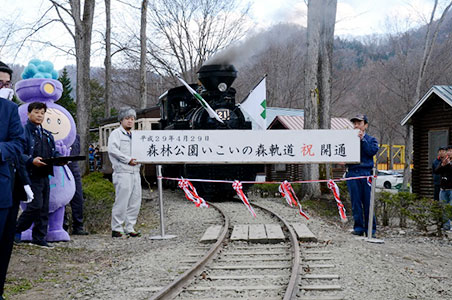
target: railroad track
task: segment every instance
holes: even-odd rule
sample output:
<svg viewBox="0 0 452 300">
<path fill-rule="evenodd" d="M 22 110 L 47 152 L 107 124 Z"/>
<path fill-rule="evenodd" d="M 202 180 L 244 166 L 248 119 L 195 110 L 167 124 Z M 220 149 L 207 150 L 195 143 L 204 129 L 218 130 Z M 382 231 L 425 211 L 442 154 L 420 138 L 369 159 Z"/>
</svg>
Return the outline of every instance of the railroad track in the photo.
<svg viewBox="0 0 452 300">
<path fill-rule="evenodd" d="M 196 253 L 192 254 L 187 253 L 184 261 L 187 270 L 171 283 L 154 295 L 151 299 L 210 299 L 214 298 L 219 299 L 259 299 L 263 300 L 282 299 L 292 299 L 295 295 L 297 290 L 300 264 L 299 247 L 295 232 L 281 217 L 263 208 L 255 207 L 256 213 L 260 216 L 266 215 L 266 223 L 279 224 L 285 231 L 286 238 L 281 242 L 273 244 L 250 243 L 238 240 L 231 241 L 232 228 L 237 221 L 230 223 L 230 215 L 235 211 L 229 212 L 217 205 L 211 205 L 219 210 L 224 219 L 222 229 L 218 238 L 214 245 L 208 249 L 202 257 Z M 243 204 L 238 203 L 223 205 L 243 211 Z M 247 216 L 247 221 L 251 217 Z"/>
<path fill-rule="evenodd" d="M 302 244 L 301 251 L 301 266 L 299 282 L 299 289 L 296 299 L 303 300 L 341 300 L 346 298 L 341 294 L 342 288 L 340 284 L 340 276 L 338 272 L 335 258 L 332 256 L 332 252 L 328 250 L 329 243 L 307 242 Z"/>
<path fill-rule="evenodd" d="M 333 246 L 332 241 L 321 241 L 305 226 L 299 223 L 299 216 L 293 213 L 293 209 L 289 208 L 282 202 L 276 202 L 272 201 L 265 204 L 272 209 L 277 211 L 286 218 L 296 231 L 300 244 L 300 273 L 298 285 L 298 291 L 294 299 L 303 300 L 337 300 L 346 299 L 342 290 L 338 257 L 336 257 L 331 249 Z"/>
<path fill-rule="evenodd" d="M 237 212 L 244 212 L 242 203 L 226 203 L 212 205 L 223 217 L 223 226 L 219 227 L 218 237 L 211 247 L 201 245 L 196 253 L 183 253 L 184 258 L 181 262 L 180 269 L 181 275 L 154 295 L 150 299 L 195 299 L 199 300 L 216 299 L 285 300 L 293 299 L 314 300 L 335 300 L 344 299 L 340 294 L 339 276 L 335 274 L 334 260 L 327 248 L 327 244 L 318 242 L 308 234 L 307 242 L 303 242 L 301 251 L 297 235 L 300 239 L 300 229 L 295 227 L 277 213 L 267 208 L 253 204 L 257 215 L 264 219 L 265 226 L 272 226 L 276 225 L 284 231 L 284 238 L 280 240 L 266 241 L 257 239 L 244 241 L 239 238 L 241 225 L 245 222 L 250 220 L 250 216 L 237 217 Z M 248 224 L 249 232 L 264 224 Z"/>
</svg>

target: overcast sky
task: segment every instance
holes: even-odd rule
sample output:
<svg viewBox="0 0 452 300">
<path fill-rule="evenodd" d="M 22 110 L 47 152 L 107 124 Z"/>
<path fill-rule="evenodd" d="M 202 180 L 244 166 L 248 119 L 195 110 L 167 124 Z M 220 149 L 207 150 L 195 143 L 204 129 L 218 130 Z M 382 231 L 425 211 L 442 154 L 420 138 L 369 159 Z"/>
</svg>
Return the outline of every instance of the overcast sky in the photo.
<svg viewBox="0 0 452 300">
<path fill-rule="evenodd" d="M 338 0 L 337 19 L 335 34 L 344 37 L 352 37 L 375 34 L 382 34 L 391 30 L 388 21 L 397 18 L 400 22 L 407 19 L 411 20 L 409 24 L 404 23 L 402 30 L 418 25 L 421 17 L 427 18 L 432 8 L 433 0 Z M 251 13 L 251 17 L 256 29 L 264 29 L 269 26 L 283 22 L 291 22 L 306 26 L 307 14 L 307 8 L 304 0 L 284 0 L 280 1 L 270 0 L 254 0 Z M 44 8 L 49 7 L 49 2 L 45 0 L 30 0 L 26 1 L 8 0 L 2 0 L 2 20 L 15 20 L 19 24 L 23 22 L 33 22 L 44 13 Z M 60 69 L 65 65 L 74 63 L 73 57 L 62 54 L 53 49 L 45 52 L 48 60 L 54 62 L 56 69 Z M 13 60 L 1 57 L 0 59 L 8 62 L 25 64 L 33 57 L 41 58 L 43 51 L 37 46 L 37 50 L 29 49 L 22 52 L 20 56 Z M 70 45 L 72 41 L 64 29 L 58 30 L 54 27 L 45 34 L 54 36 L 59 40 L 66 38 Z M 103 7 L 97 6 L 96 11 L 97 21 L 102 18 L 98 16 L 103 13 Z M 130 0 L 131 3 L 138 3 L 138 0 Z M 0 56 L 4 55 L 5 51 L 1 51 Z M 98 60 L 100 66 L 103 60 Z M 92 63 L 96 65 L 96 59 Z"/>
<path fill-rule="evenodd" d="M 335 34 L 341 36 L 357 36 L 386 33 L 389 29 L 387 20 L 397 18 L 401 21 L 410 18 L 412 22 L 408 25 L 415 26 L 421 17 L 429 17 L 433 4 L 433 0 L 338 0 Z M 304 0 L 287 0 L 283 1 L 265 0 L 256 0 L 254 3 L 252 14 L 260 26 L 286 21 L 292 22 L 306 26 L 307 16 L 307 8 Z"/>
</svg>

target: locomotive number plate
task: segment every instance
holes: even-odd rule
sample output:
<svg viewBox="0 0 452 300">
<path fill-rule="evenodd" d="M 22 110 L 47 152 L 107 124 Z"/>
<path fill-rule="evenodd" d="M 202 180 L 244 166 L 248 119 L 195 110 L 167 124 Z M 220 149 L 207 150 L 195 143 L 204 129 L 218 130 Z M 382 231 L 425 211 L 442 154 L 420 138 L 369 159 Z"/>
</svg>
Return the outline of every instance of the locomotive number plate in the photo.
<svg viewBox="0 0 452 300">
<path fill-rule="evenodd" d="M 221 120 L 225 121 L 230 120 L 230 110 L 228 109 L 217 109 L 216 112 L 220 118 Z"/>
</svg>

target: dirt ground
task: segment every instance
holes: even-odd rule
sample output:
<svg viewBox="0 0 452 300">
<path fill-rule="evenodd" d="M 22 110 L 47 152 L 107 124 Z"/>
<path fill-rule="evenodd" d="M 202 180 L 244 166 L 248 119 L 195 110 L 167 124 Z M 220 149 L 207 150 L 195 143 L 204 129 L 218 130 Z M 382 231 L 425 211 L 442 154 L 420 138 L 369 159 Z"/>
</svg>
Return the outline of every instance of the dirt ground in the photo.
<svg viewBox="0 0 452 300">
<path fill-rule="evenodd" d="M 166 276 L 164 272 L 177 274 L 176 267 L 181 248 L 185 249 L 198 240 L 202 231 L 187 230 L 188 223 L 199 222 L 206 226 L 218 217 L 208 210 L 199 210 L 185 200 L 182 193 L 166 194 L 167 201 L 165 214 L 172 216 L 166 219 L 168 231 L 177 234 L 179 238 L 168 241 L 150 241 L 149 232 L 158 233 L 159 227 L 158 203 L 156 199 L 143 202 L 138 222 L 138 229 L 145 233 L 142 238 L 114 239 L 108 234 L 92 234 L 88 236 L 71 236 L 71 242 L 57 243 L 54 249 L 44 249 L 25 244 L 15 245 L 6 284 L 5 299 L 125 299 L 117 291 L 127 294 L 127 290 L 133 286 L 152 285 L 155 277 Z M 426 236 L 412 228 L 380 228 L 378 237 L 384 239 L 385 243 L 381 245 L 371 244 L 358 240 L 348 232 L 350 225 L 320 218 L 311 212 L 312 219 L 308 224 L 312 231 L 322 240 L 334 245 L 333 252 L 343 275 L 344 292 L 347 299 L 452 299 L 452 236 L 439 238 Z M 127 299 L 148 299 L 149 291 L 146 297 L 132 296 Z M 255 199 L 259 201 L 271 203 L 272 199 Z M 142 282 L 147 275 L 146 283 Z M 200 211 L 203 215 L 195 215 Z"/>
</svg>

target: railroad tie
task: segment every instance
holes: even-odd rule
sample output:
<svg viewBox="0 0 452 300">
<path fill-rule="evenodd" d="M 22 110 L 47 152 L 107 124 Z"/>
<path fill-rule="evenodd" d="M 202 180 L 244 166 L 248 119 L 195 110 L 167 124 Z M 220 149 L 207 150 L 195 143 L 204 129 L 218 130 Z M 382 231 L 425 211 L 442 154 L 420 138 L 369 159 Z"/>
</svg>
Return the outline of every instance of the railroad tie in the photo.
<svg viewBox="0 0 452 300">
<path fill-rule="evenodd" d="M 248 225 L 235 225 L 233 228 L 233 230 L 230 239 L 233 241 L 247 241 L 248 239 Z"/>
<path fill-rule="evenodd" d="M 270 243 L 277 243 L 284 242 L 285 238 L 284 234 L 280 226 L 276 224 L 265 224 L 265 227 L 267 235 L 267 241 Z"/>
<path fill-rule="evenodd" d="M 301 290 L 310 291 L 335 291 L 342 290 L 342 287 L 339 285 L 305 285 L 300 287 Z"/>
<path fill-rule="evenodd" d="M 200 243 L 212 243 L 217 241 L 223 227 L 220 225 L 213 225 L 209 227 L 208 227 L 204 234 L 200 240 Z"/>
<path fill-rule="evenodd" d="M 266 243 L 267 241 L 267 235 L 265 230 L 265 226 L 262 224 L 250 224 L 249 227 L 249 232 L 248 241 L 254 243 Z"/>
<path fill-rule="evenodd" d="M 234 225 L 232 233 L 230 237 L 231 241 L 247 241 L 253 243 L 277 243 L 284 242 L 285 236 L 282 230 L 280 225 L 276 224 L 252 224 L 246 225 Z"/>
<path fill-rule="evenodd" d="M 317 239 L 315 235 L 310 231 L 306 224 L 300 223 L 293 223 L 291 224 L 296 233 L 298 237 L 298 240 L 303 241 L 317 241 Z"/>
<path fill-rule="evenodd" d="M 343 296 L 300 296 L 296 299 L 301 300 L 342 300 L 346 298 Z"/>
</svg>

